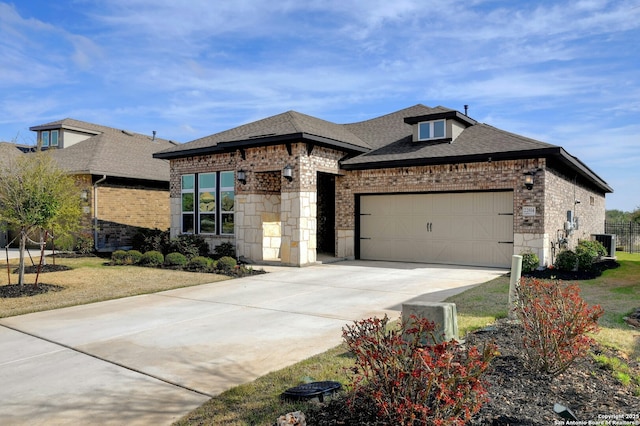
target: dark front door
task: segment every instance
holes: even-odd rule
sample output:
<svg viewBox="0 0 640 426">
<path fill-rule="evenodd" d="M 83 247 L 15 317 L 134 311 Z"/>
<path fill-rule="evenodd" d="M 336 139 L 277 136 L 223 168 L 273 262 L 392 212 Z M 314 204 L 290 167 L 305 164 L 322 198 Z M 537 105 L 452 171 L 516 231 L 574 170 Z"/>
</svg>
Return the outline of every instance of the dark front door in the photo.
<svg viewBox="0 0 640 426">
<path fill-rule="evenodd" d="M 317 252 L 326 253 L 333 256 L 335 253 L 335 176 L 330 174 L 318 172 L 317 181 Z"/>
</svg>

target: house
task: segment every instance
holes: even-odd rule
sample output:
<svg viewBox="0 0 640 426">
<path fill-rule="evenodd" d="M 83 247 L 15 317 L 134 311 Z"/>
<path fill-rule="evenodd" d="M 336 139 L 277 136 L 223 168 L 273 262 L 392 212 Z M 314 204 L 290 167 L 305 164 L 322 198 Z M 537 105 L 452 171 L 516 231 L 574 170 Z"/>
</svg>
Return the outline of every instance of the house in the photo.
<svg viewBox="0 0 640 426">
<path fill-rule="evenodd" d="M 314 263 L 322 252 L 341 258 L 509 267 L 512 255 L 530 251 L 538 254 L 542 264 L 551 264 L 556 251 L 604 230 L 606 193 L 613 192 L 607 183 L 578 159 L 558 146 L 510 133 L 476 121 L 461 112 L 440 106 L 432 108 L 420 104 L 376 118 L 351 124 L 339 124 L 291 111 L 250 123 L 159 152 L 153 157 L 171 162 L 171 234 L 200 234 L 213 246 L 225 241 L 235 244 L 238 255 L 255 262 L 274 261 L 297 266 Z"/>
<path fill-rule="evenodd" d="M 169 164 L 167 160 L 153 158 L 153 153 L 175 147 L 176 143 L 155 137 L 155 132 L 150 136 L 67 118 L 58 121 L 31 127 L 30 130 L 37 132 L 38 147 L 49 151 L 60 167 L 75 176 L 83 206 L 83 226 L 87 238 L 91 238 L 96 250 L 109 251 L 130 246 L 132 238 L 140 228 L 167 230 L 169 226 Z"/>
</svg>

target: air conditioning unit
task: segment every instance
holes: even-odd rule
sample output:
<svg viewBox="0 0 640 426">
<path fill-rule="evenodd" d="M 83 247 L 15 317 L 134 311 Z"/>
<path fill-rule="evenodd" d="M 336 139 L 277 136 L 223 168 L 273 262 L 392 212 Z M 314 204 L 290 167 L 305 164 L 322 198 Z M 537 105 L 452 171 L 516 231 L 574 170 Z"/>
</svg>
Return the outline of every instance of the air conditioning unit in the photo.
<svg viewBox="0 0 640 426">
<path fill-rule="evenodd" d="M 595 240 L 600 242 L 604 246 L 607 251 L 609 257 L 616 257 L 616 234 L 592 234 L 592 236 Z"/>
</svg>

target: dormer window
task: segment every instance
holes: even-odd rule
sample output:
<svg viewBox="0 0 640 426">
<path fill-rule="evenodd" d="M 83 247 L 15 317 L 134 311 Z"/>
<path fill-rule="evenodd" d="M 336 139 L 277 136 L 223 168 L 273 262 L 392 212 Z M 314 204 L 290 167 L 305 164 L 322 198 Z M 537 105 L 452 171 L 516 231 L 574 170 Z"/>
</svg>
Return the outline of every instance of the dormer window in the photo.
<svg viewBox="0 0 640 426">
<path fill-rule="evenodd" d="M 418 139 L 421 141 L 426 140 L 443 139 L 446 135 L 446 131 L 445 120 L 436 120 L 430 121 L 422 122 L 418 124 Z"/>
<path fill-rule="evenodd" d="M 59 139 L 59 130 L 53 130 L 49 131 L 42 131 L 41 134 L 41 146 L 44 147 L 57 147 L 59 144 L 58 137 Z"/>
</svg>

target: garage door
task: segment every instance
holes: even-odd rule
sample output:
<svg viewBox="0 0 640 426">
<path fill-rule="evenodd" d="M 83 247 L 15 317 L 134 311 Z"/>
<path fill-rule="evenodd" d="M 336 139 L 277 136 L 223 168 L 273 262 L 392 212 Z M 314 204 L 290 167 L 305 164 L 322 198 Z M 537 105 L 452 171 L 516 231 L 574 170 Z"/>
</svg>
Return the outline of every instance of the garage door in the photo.
<svg viewBox="0 0 640 426">
<path fill-rule="evenodd" d="M 510 267 L 513 253 L 513 192 L 478 192 L 474 193 L 368 195 L 360 196 L 359 225 L 360 259 L 420 262 L 501 267 Z"/>
</svg>

